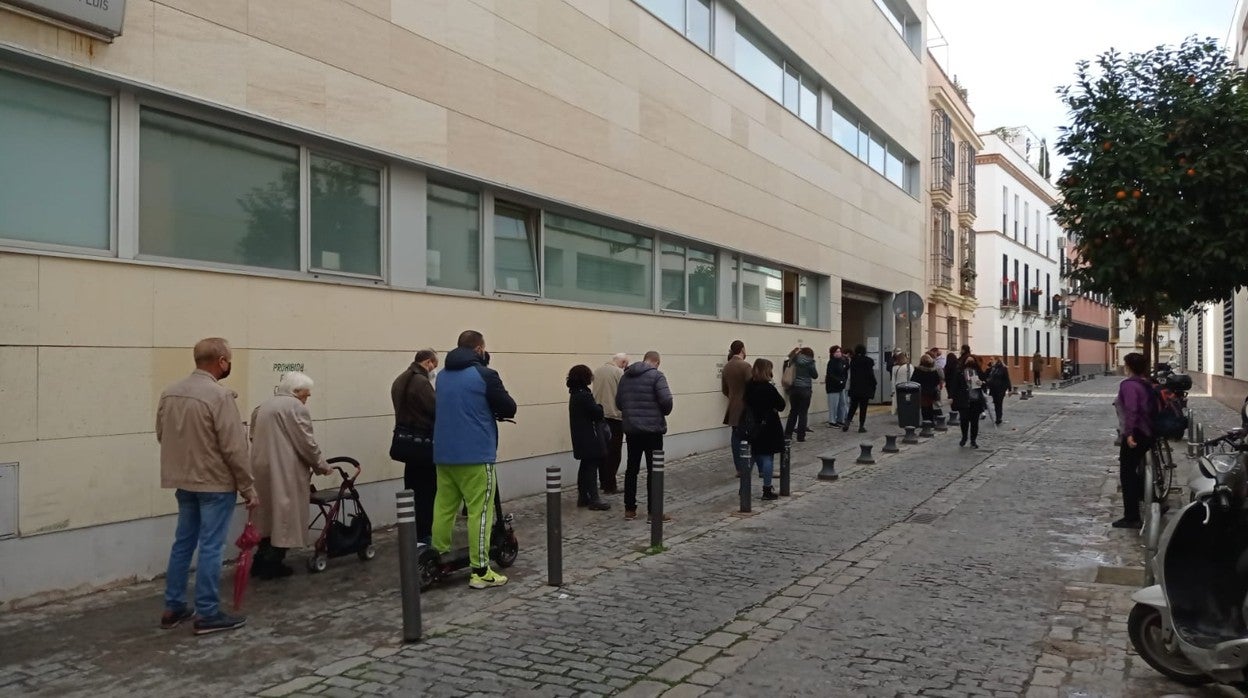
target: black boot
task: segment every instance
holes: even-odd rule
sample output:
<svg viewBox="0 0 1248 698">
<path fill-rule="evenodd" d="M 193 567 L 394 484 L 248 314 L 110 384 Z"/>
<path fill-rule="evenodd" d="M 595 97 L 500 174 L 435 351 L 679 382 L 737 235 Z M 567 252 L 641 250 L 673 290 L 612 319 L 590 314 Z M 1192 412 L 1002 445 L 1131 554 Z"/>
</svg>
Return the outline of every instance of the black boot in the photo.
<svg viewBox="0 0 1248 698">
<path fill-rule="evenodd" d="M 761 499 L 766 500 L 774 500 L 778 499 L 778 495 L 775 492 L 773 487 L 769 486 L 764 486 L 762 495 Z"/>
</svg>

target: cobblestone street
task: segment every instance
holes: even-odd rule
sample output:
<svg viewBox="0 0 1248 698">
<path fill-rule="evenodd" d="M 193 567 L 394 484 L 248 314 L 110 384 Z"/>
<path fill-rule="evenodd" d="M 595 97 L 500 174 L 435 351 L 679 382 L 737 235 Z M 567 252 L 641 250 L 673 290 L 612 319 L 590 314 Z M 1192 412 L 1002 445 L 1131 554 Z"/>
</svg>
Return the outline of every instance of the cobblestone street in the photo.
<svg viewBox="0 0 1248 698">
<path fill-rule="evenodd" d="M 880 453 L 887 414 L 873 415 L 866 436 L 821 427 L 794 450 L 793 497 L 754 505 L 754 516 L 736 515 L 736 484 L 726 449 L 669 464 L 667 552 L 644 556 L 648 526 L 623 522 L 618 497 L 605 515 L 576 509 L 572 492 L 564 498 L 565 586 L 546 587 L 542 497 L 507 502 L 523 546 L 509 586 L 477 593 L 458 583 L 424 595 L 425 640 L 410 646 L 398 644 L 400 616 L 393 535 L 384 534 L 376 561 L 334 560 L 325 574 L 254 585 L 248 600 L 249 623 L 238 632 L 203 638 L 155 629 L 160 585 L 148 583 L 0 616 L 0 690 L 7 695 L 320 695 L 572 695 L 586 693 L 637 696 L 811 695 L 816 696 L 1103 696 L 1224 695 L 1213 690 L 1192 691 L 1168 682 L 1131 653 L 1125 631 L 1132 575 L 1142 559 L 1137 534 L 1108 528 L 1119 509 L 1111 400 L 1117 379 L 1102 378 L 1060 391 L 1043 390 L 1031 401 L 1008 400 L 1005 425 L 983 423 L 979 450 L 958 447 L 956 429 L 891 455 Z M 1236 415 L 1206 399 L 1192 400 L 1203 422 L 1230 427 Z M 817 454 L 838 451 L 839 482 L 819 482 Z M 861 436 L 872 438 L 877 464 L 851 466 Z M 1113 572 L 1128 579 L 1123 585 L 1105 584 Z"/>
</svg>

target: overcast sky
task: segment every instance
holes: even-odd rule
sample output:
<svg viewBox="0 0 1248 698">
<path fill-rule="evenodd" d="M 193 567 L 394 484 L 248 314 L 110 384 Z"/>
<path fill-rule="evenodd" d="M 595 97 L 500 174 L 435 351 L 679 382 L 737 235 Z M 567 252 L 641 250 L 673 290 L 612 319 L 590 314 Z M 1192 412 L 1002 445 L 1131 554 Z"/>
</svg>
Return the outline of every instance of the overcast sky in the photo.
<svg viewBox="0 0 1248 698">
<path fill-rule="evenodd" d="M 1066 110 L 1055 92 L 1057 86 L 1072 83 L 1077 60 L 1092 59 L 1111 47 L 1125 52 L 1146 50 L 1160 44 L 1177 44 L 1190 35 L 1211 36 L 1226 42 L 1236 0 L 1048 0 L 1041 2 L 1018 0 L 928 0 L 928 11 L 936 26 L 929 26 L 929 44 L 948 43 L 948 47 L 931 46 L 932 53 L 949 74 L 969 90 L 969 103 L 976 116 L 976 129 L 981 132 L 1000 126 L 1028 126 L 1053 146 L 1058 134 L 1058 127 L 1066 122 Z M 1060 161 L 1055 155 L 1055 176 Z"/>
</svg>

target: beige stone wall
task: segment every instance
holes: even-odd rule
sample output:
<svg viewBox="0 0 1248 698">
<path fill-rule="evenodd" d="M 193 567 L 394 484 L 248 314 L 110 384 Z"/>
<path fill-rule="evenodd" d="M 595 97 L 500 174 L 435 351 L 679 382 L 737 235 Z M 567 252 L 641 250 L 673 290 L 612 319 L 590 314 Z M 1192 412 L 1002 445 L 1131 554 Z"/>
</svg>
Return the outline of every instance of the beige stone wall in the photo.
<svg viewBox="0 0 1248 698">
<path fill-rule="evenodd" d="M 21 461 L 21 530 L 30 534 L 168 513 L 173 499 L 159 490 L 152 420 L 159 390 L 190 369 L 189 348 L 201 336 L 224 335 L 237 347 L 236 375 L 230 378 L 244 415 L 272 390 L 274 362 L 302 362 L 318 384 L 310 405 L 327 452 L 357 456 L 369 467 L 367 480 L 396 477 L 400 470 L 384 457 L 390 425 L 388 387 L 416 347 L 446 349 L 465 326 L 484 331 L 498 368 L 521 404 L 520 425 L 503 427 L 503 461 L 567 449 L 564 373 L 576 361 L 596 365 L 612 352 L 660 349 L 677 397 L 673 434 L 716 427 L 723 413 L 715 367 L 732 339 L 743 338 L 754 355 L 780 356 L 800 340 L 817 348 L 839 340 L 841 279 L 890 291 L 923 286 L 925 207 L 629 0 L 321 0 L 129 0 L 124 35 L 109 45 L 0 9 L 0 62 L 6 48 L 285 125 L 375 151 L 379 156 L 440 168 L 832 277 L 832 331 L 559 307 L 547 304 L 408 292 L 139 263 L 0 251 L 0 462 Z M 749 1 L 741 4 L 917 158 L 925 158 L 927 112 L 922 65 L 870 3 Z"/>
<path fill-rule="evenodd" d="M 0 351 L 0 461 L 21 463 L 21 532 L 26 535 L 170 513 L 174 499 L 159 489 L 158 447 L 154 434 L 155 407 L 161 390 L 193 369 L 189 349 L 201 336 L 224 335 L 236 347 L 233 374 L 224 383 L 238 392 L 242 418 L 271 393 L 279 376 L 272 364 L 300 362 L 317 383 L 309 405 L 325 453 L 357 457 L 366 466 L 366 481 L 400 477 L 402 467 L 386 458 L 392 421 L 389 384 L 409 363 L 414 349 L 431 346 L 445 353 L 461 330 L 472 327 L 484 332 L 493 362 L 519 405 L 518 424 L 501 427 L 500 462 L 568 450 L 565 375 L 576 362 L 596 367 L 618 350 L 638 356 L 650 348 L 659 350 L 677 401 L 669 426 L 673 434 L 716 428 L 724 416 L 717 369 L 732 339 L 743 338 L 751 354 L 779 359 L 800 340 L 819 349 L 832 342 L 832 333 L 805 328 L 750 325 L 369 288 L 112 262 L 0 254 L 0 278 L 5 279 L 0 321 L 9 339 Z"/>
</svg>

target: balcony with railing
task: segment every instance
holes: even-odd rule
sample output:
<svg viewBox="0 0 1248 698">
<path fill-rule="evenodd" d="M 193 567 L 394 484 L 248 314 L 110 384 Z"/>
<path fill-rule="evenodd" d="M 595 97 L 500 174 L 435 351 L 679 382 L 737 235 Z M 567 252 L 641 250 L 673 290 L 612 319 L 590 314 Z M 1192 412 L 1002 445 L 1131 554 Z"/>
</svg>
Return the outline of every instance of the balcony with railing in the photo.
<svg viewBox="0 0 1248 698">
<path fill-rule="evenodd" d="M 976 297 L 975 283 L 976 275 L 976 237 L 974 231 L 967 227 L 962 227 L 959 232 L 961 254 L 960 277 L 960 294 L 971 299 Z"/>
<path fill-rule="evenodd" d="M 960 223 L 968 226 L 973 224 L 976 214 L 976 187 L 975 148 L 968 142 L 962 142 L 959 147 L 959 206 L 958 210 Z"/>
<path fill-rule="evenodd" d="M 1001 294 L 1000 307 L 1003 309 L 1018 309 L 1020 304 L 1018 290 L 1018 285 L 1016 281 L 1012 281 L 1008 279 L 1003 279 L 1001 283 Z"/>
<path fill-rule="evenodd" d="M 955 147 L 952 135 L 952 125 L 950 117 L 943 110 L 935 109 L 932 113 L 931 150 L 932 154 L 932 169 L 930 191 L 934 205 L 945 206 L 952 202 L 955 163 Z"/>
<path fill-rule="evenodd" d="M 935 287 L 953 290 L 953 258 L 939 252 L 932 255 L 932 279 Z"/>
</svg>

